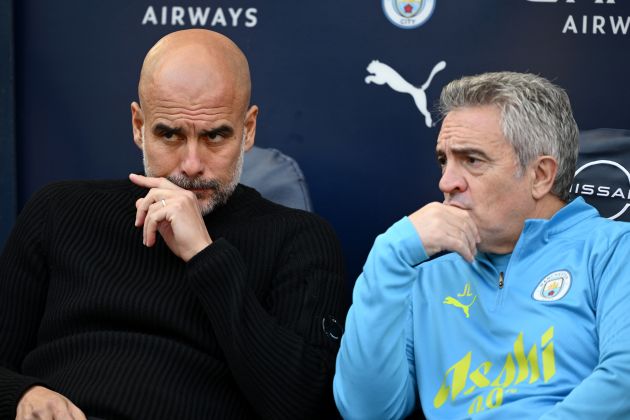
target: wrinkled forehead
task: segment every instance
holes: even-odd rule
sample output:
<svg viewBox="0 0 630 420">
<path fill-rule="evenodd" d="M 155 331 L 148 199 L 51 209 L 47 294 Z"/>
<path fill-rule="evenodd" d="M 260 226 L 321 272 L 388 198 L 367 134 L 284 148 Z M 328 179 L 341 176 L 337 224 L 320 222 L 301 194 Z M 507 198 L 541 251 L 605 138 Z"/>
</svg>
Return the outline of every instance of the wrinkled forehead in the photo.
<svg viewBox="0 0 630 420">
<path fill-rule="evenodd" d="M 498 107 L 491 105 L 481 106 L 457 108 L 449 112 L 444 119 L 439 133 L 437 139 L 436 148 L 439 150 L 455 146 L 488 148 L 508 145 L 501 128 L 501 114 Z"/>
</svg>

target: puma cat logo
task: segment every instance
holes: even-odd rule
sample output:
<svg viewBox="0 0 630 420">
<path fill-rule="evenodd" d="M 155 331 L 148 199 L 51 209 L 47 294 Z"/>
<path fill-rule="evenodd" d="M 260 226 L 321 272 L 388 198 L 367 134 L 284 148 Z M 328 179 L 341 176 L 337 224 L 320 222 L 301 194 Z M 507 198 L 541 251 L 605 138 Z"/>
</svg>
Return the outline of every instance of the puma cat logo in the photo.
<svg viewBox="0 0 630 420">
<path fill-rule="evenodd" d="M 470 308 L 476 300 L 477 296 L 475 295 L 470 303 L 467 305 L 462 304 L 459 300 L 451 296 L 447 296 L 442 303 L 447 305 L 451 305 L 456 307 L 462 309 L 466 317 L 469 318 L 469 312 Z M 472 296 L 472 294 L 470 282 L 466 282 L 463 292 L 457 294 L 458 297 L 468 297 Z"/>
<path fill-rule="evenodd" d="M 427 98 L 425 92 L 436 73 L 442 70 L 446 67 L 446 61 L 439 61 L 433 68 L 428 78 L 421 87 L 415 87 L 404 79 L 401 75 L 388 65 L 377 60 L 374 60 L 368 65 L 367 70 L 370 74 L 365 79 L 366 84 L 374 83 L 380 85 L 386 84 L 392 89 L 397 92 L 410 94 L 418 108 L 425 118 L 425 123 L 429 128 L 433 126 L 432 118 L 427 108 Z"/>
<path fill-rule="evenodd" d="M 462 304 L 461 302 L 454 298 L 450 296 L 448 296 L 444 299 L 443 304 L 452 305 L 461 309 L 462 309 L 467 319 L 468 317 L 469 319 L 469 312 L 470 308 L 476 300 L 477 297 L 476 294 L 470 304 L 466 305 Z"/>
</svg>

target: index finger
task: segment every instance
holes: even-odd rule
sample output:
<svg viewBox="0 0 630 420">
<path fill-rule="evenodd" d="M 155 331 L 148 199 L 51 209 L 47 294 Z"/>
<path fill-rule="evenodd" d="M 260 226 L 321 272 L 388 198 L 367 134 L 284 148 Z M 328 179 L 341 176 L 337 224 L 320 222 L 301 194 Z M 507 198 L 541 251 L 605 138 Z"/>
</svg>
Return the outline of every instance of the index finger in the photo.
<svg viewBox="0 0 630 420">
<path fill-rule="evenodd" d="M 162 177 L 161 178 L 153 177 L 149 177 L 137 174 L 131 173 L 128 178 L 135 184 L 141 187 L 150 188 L 178 189 L 180 188 L 171 182 L 167 179 Z"/>
</svg>

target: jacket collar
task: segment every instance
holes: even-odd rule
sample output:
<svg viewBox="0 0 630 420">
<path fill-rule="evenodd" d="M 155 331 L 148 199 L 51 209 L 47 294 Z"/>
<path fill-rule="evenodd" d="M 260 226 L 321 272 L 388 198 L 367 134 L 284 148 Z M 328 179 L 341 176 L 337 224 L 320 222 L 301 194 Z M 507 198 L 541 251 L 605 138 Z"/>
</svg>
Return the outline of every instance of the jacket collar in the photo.
<svg viewBox="0 0 630 420">
<path fill-rule="evenodd" d="M 549 241 L 550 237 L 563 232 L 581 223 L 585 220 L 599 216 L 598 211 L 593 207 L 584 201 L 583 197 L 577 197 L 559 210 L 549 219 L 529 219 L 525 220 L 524 227 L 512 253 L 522 255 L 540 247 Z M 475 258 L 475 265 L 479 264 L 487 266 L 493 266 L 493 265 L 487 254 L 479 252 Z"/>
</svg>

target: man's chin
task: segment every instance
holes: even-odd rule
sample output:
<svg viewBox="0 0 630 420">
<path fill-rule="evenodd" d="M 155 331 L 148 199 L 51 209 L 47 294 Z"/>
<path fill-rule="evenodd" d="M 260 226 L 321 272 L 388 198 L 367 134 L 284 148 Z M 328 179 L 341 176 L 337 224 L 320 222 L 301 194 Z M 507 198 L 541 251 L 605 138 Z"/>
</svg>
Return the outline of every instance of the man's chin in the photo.
<svg viewBox="0 0 630 420">
<path fill-rule="evenodd" d="M 203 193 L 201 194 L 195 193 L 197 197 L 198 202 L 201 212 L 204 216 L 208 214 L 215 208 L 216 204 L 215 200 L 212 194 Z"/>
<path fill-rule="evenodd" d="M 237 184 L 230 184 L 226 189 L 222 184 L 215 188 L 216 187 L 208 187 L 201 190 L 188 189 L 196 195 L 201 211 L 204 216 L 208 214 L 218 207 L 221 206 L 227 202 L 235 190 Z"/>
<path fill-rule="evenodd" d="M 200 199 L 199 204 L 200 211 L 203 217 L 207 215 L 213 211 L 215 207 L 215 203 L 211 200 L 205 200 L 201 201 Z"/>
<path fill-rule="evenodd" d="M 200 210 L 203 216 L 207 215 L 219 207 L 226 203 L 229 198 L 229 195 L 219 194 L 215 191 L 205 192 L 200 194 L 194 193 L 196 194 Z"/>
<path fill-rule="evenodd" d="M 205 189 L 207 190 L 191 190 L 195 195 L 200 202 L 200 204 L 204 204 L 201 202 L 206 202 L 212 199 L 213 195 L 213 190 L 209 190 Z"/>
</svg>

